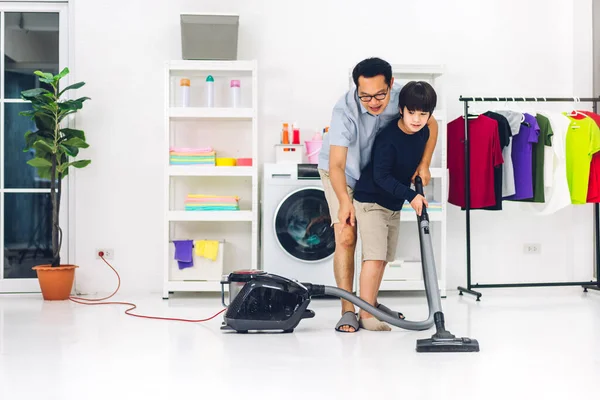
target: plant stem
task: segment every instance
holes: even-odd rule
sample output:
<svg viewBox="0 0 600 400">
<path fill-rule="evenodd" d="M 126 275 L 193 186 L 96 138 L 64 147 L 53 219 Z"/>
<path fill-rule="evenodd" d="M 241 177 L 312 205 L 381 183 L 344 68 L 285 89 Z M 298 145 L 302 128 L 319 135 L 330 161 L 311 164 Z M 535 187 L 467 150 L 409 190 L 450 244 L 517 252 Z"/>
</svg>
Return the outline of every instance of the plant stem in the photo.
<svg viewBox="0 0 600 400">
<path fill-rule="evenodd" d="M 60 265 L 60 261 L 58 245 L 58 219 L 56 191 L 56 176 L 57 158 L 55 154 L 52 156 L 51 179 L 51 189 L 52 217 L 52 266 L 56 267 Z"/>
<path fill-rule="evenodd" d="M 59 106 L 55 111 L 54 148 L 54 153 L 52 157 L 51 180 L 52 219 L 52 266 L 57 268 L 60 264 L 60 248 L 58 236 L 59 234 L 59 230 L 58 209 L 59 208 L 61 184 L 59 180 L 58 185 L 58 192 L 56 187 L 57 175 L 57 163 L 58 161 L 57 156 L 58 150 L 59 128 L 58 114 Z M 58 106 L 59 99 L 58 96 L 58 88 L 57 83 L 53 84 L 55 100 Z"/>
</svg>

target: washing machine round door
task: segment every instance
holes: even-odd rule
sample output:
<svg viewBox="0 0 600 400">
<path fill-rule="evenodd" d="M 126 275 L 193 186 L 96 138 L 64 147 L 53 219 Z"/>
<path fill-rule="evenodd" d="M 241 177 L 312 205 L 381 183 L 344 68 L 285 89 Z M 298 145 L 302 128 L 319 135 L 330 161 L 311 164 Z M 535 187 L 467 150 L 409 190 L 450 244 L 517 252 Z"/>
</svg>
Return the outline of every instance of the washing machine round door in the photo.
<svg viewBox="0 0 600 400">
<path fill-rule="evenodd" d="M 316 187 L 304 187 L 289 194 L 284 198 L 275 211 L 274 228 L 276 238 L 281 248 L 292 257 L 303 262 L 319 262 L 332 256 L 335 249 L 335 239 L 329 209 L 325 197 L 323 189 Z"/>
</svg>

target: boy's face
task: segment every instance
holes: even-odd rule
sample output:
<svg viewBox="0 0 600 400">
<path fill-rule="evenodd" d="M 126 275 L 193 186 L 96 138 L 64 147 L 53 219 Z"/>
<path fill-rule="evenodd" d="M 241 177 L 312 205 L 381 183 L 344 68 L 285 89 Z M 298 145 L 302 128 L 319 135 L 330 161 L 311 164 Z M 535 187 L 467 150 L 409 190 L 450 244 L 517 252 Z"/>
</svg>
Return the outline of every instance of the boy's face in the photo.
<svg viewBox="0 0 600 400">
<path fill-rule="evenodd" d="M 388 105 L 390 98 L 390 89 L 393 84 L 393 76 L 389 86 L 385 83 L 385 77 L 382 75 L 378 75 L 374 77 L 367 78 L 360 76 L 358 80 L 358 85 L 357 92 L 360 100 L 370 114 L 377 115 L 382 113 Z"/>
<path fill-rule="evenodd" d="M 415 133 L 422 129 L 426 125 L 428 120 L 430 116 L 430 113 L 417 110 L 413 111 L 408 110 L 405 106 L 403 111 L 402 109 L 402 117 L 405 125 L 411 132 Z"/>
</svg>

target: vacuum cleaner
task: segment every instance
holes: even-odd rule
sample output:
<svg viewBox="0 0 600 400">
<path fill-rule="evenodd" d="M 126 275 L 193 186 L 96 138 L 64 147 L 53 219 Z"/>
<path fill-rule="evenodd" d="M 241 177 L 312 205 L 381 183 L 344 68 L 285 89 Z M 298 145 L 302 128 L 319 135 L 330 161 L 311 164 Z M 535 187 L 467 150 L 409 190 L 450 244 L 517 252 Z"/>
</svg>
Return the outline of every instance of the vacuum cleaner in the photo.
<svg viewBox="0 0 600 400">
<path fill-rule="evenodd" d="M 347 300 L 380 320 L 397 327 L 409 330 L 426 330 L 435 325 L 436 333 L 430 338 L 416 340 L 416 352 L 479 352 L 479 344 L 477 340 L 464 337 L 456 337 L 445 329 L 445 322 L 440 299 L 438 281 L 431 240 L 428 212 L 424 206 L 421 215 L 417 217 L 423 273 L 429 311 L 427 319 L 420 321 L 410 321 L 382 311 L 352 293 L 336 287 L 302 282 L 259 270 L 242 270 L 231 273 L 221 281 L 221 301 L 227 309 L 221 329 L 243 333 L 251 331 L 281 331 L 285 333 L 293 332 L 302 319 L 313 318 L 316 314 L 308 308 L 312 296 L 333 296 Z M 415 190 L 423 196 L 422 179 L 417 176 L 415 180 Z M 225 304 L 225 285 L 229 285 L 229 304 Z"/>
</svg>

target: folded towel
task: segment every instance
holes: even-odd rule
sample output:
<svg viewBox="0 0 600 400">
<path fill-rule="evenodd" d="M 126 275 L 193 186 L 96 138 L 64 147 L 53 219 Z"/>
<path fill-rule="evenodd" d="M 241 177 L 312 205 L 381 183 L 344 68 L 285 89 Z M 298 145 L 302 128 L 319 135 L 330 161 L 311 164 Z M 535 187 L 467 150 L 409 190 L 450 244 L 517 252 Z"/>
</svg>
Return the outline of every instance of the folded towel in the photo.
<svg viewBox="0 0 600 400">
<path fill-rule="evenodd" d="M 169 152 L 170 156 L 199 156 L 212 157 L 216 157 L 216 152 L 212 151 L 214 152 L 191 152 L 187 153 L 179 152 Z"/>
<path fill-rule="evenodd" d="M 194 246 L 196 255 L 200 257 L 204 257 L 209 259 L 213 261 L 216 261 L 218 253 L 219 242 L 215 240 L 196 240 Z"/>
<path fill-rule="evenodd" d="M 170 151 L 187 153 L 188 152 L 212 152 L 214 151 L 212 147 L 201 147 L 197 148 L 189 147 L 180 147 L 170 146 Z"/>
<path fill-rule="evenodd" d="M 211 159 L 206 160 L 198 159 L 188 159 L 184 160 L 170 159 L 170 163 L 173 164 L 209 164 L 214 165 L 216 164 L 215 160 L 209 160 Z"/>
<path fill-rule="evenodd" d="M 175 240 L 173 241 L 175 248 L 174 260 L 177 260 L 179 269 L 183 269 L 193 267 L 193 253 L 192 255 L 193 247 L 193 240 Z"/>
<path fill-rule="evenodd" d="M 231 198 L 189 198 L 184 201 L 187 203 L 194 204 L 213 203 L 211 202 L 222 203 L 235 203 L 239 202 L 235 199 Z"/>
<path fill-rule="evenodd" d="M 235 211 L 239 211 L 239 207 L 235 206 L 206 206 L 198 207 L 190 206 L 186 206 L 184 211 Z"/>
<path fill-rule="evenodd" d="M 194 194 L 189 194 L 188 193 L 187 198 L 232 198 L 236 200 L 240 200 L 238 196 L 230 196 L 214 195 Z"/>
</svg>

